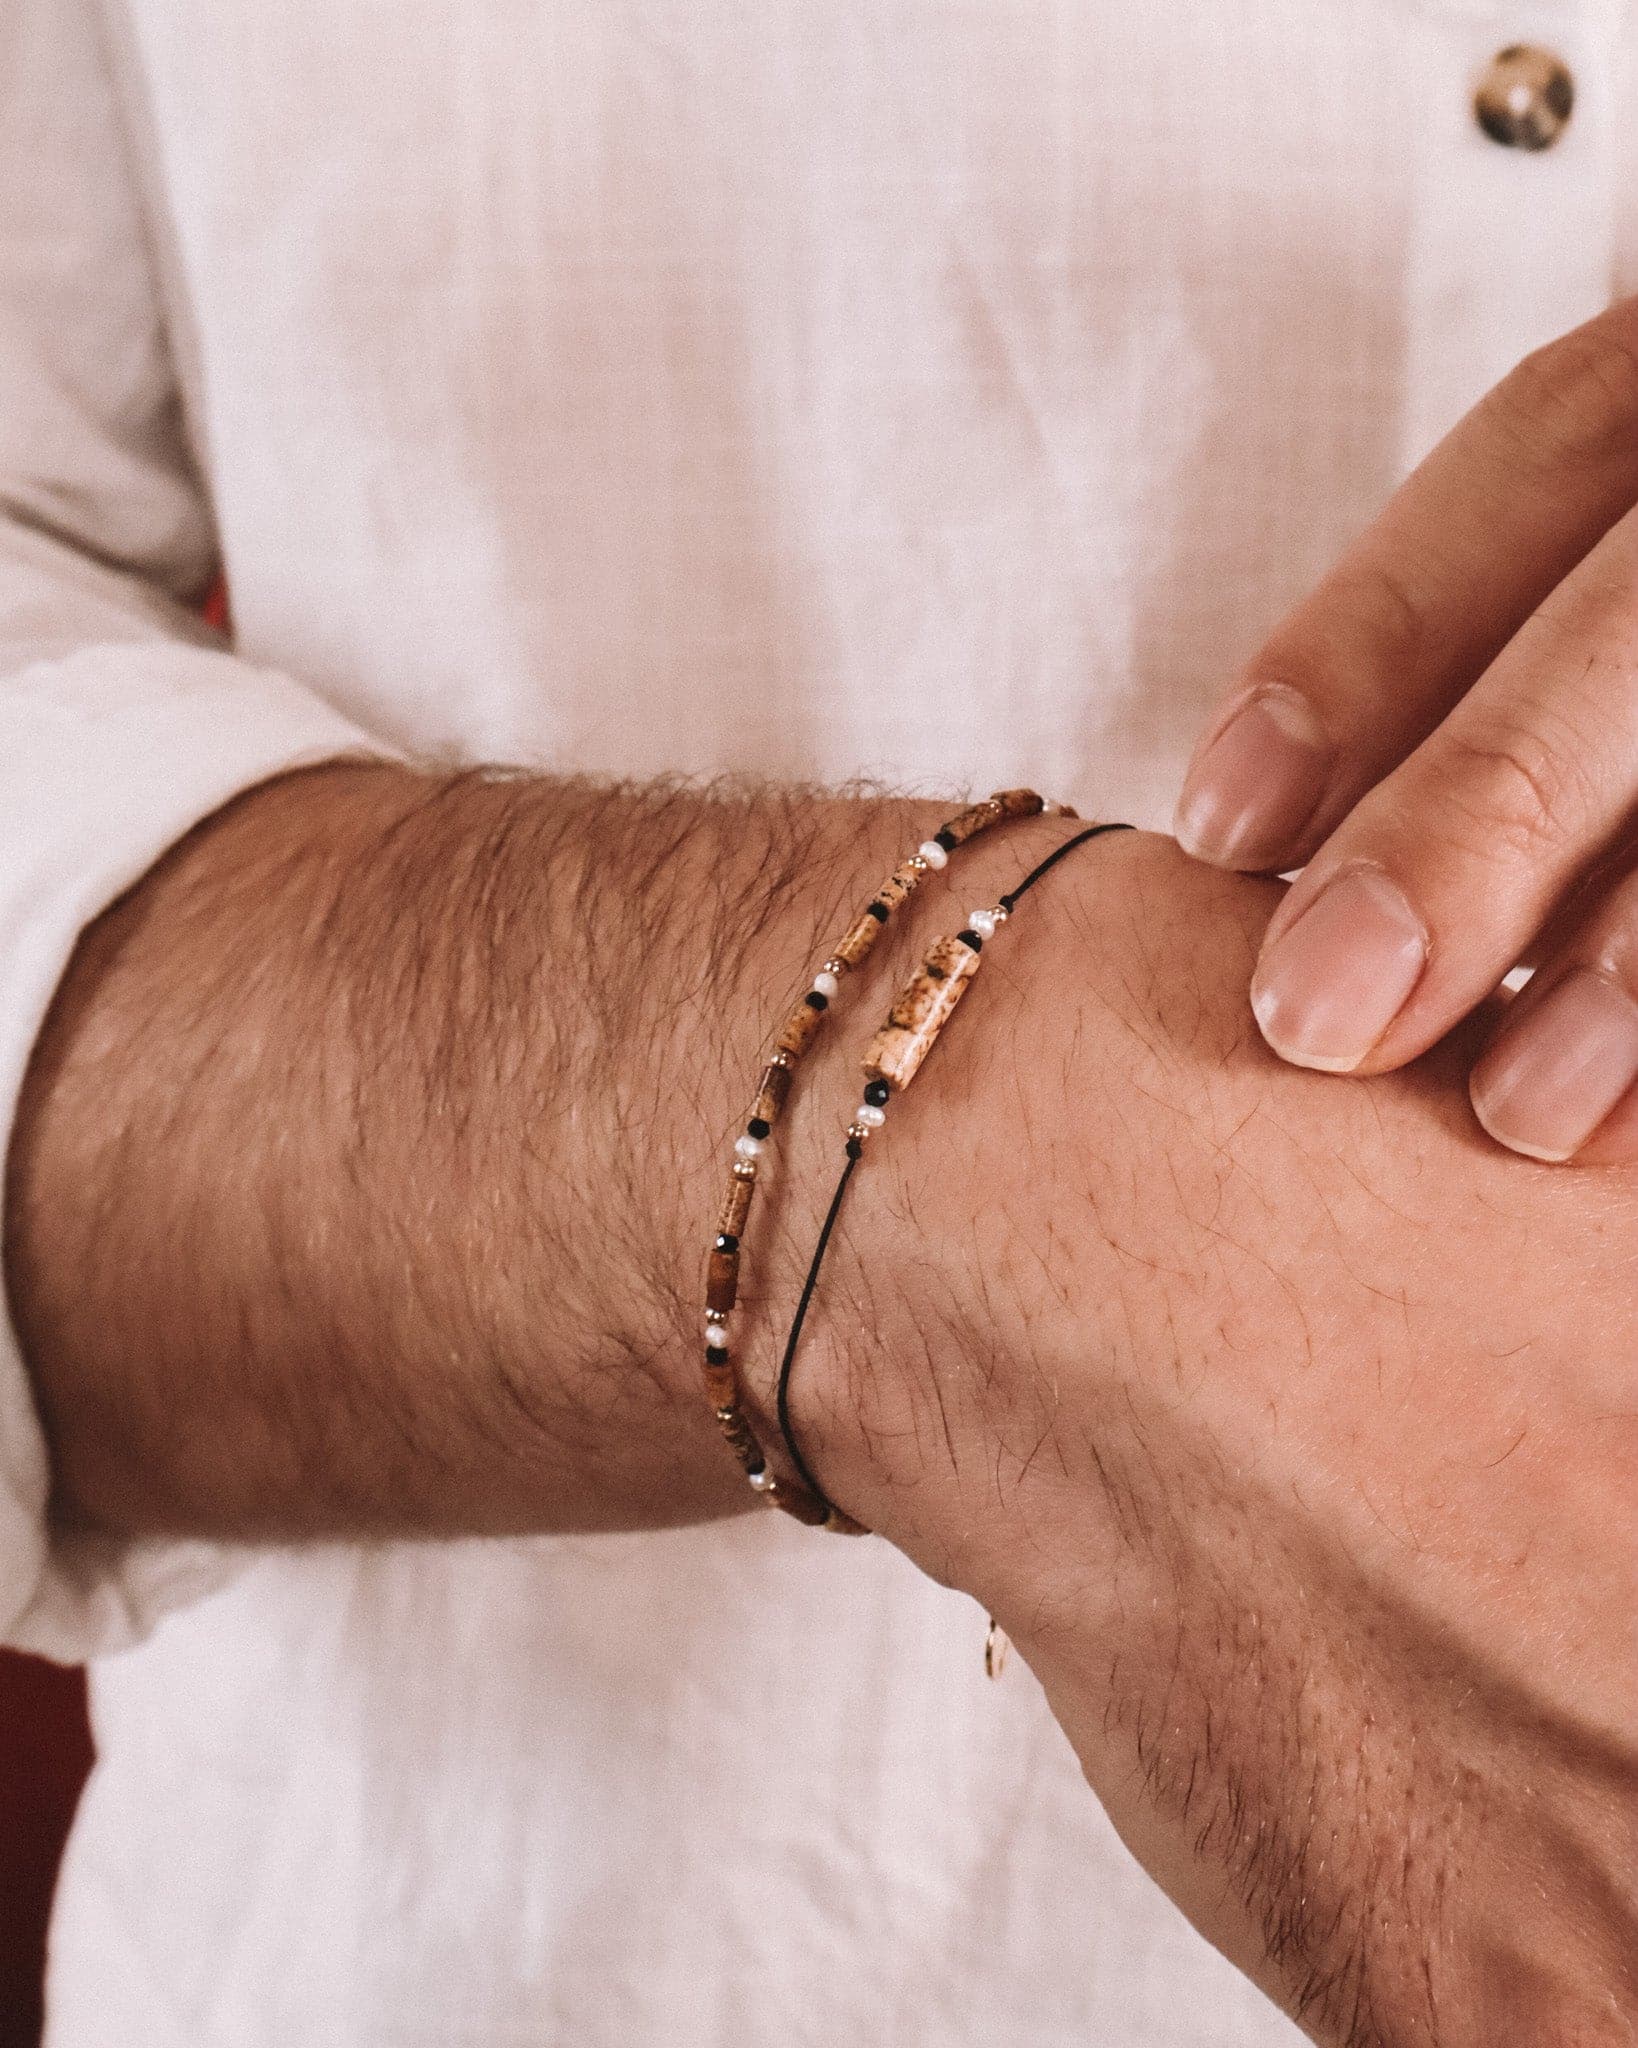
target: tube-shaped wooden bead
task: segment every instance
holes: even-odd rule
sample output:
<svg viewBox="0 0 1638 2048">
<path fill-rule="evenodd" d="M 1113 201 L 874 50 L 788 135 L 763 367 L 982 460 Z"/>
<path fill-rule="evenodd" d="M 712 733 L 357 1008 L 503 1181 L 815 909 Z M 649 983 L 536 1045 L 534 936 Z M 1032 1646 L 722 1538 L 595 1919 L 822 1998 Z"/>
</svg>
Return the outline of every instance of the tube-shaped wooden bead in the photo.
<svg viewBox="0 0 1638 2048">
<path fill-rule="evenodd" d="M 919 970 L 902 991 L 865 1054 L 864 1070 L 868 1079 L 880 1079 L 896 1090 L 905 1089 L 921 1066 L 978 967 L 981 955 L 952 935 L 940 940 L 929 952 Z"/>
<path fill-rule="evenodd" d="M 718 1235 L 742 1236 L 755 1194 L 756 1182 L 731 1175 L 718 1220 Z"/>
<path fill-rule="evenodd" d="M 1010 818 L 1039 815 L 1045 808 L 1045 801 L 1035 790 L 1025 788 L 996 791 L 988 801 L 996 806 L 1001 817 Z"/>
<path fill-rule="evenodd" d="M 867 909 L 860 914 L 838 944 L 833 957 L 849 968 L 858 966 L 867 957 L 879 940 L 884 928 L 884 921 Z"/>
<path fill-rule="evenodd" d="M 808 1527 L 824 1527 L 830 1518 L 830 1510 L 803 1486 L 781 1479 L 776 1482 L 773 1492 L 774 1503 L 798 1521 Z"/>
<path fill-rule="evenodd" d="M 708 1311 L 716 1311 L 725 1315 L 732 1310 L 736 1303 L 739 1266 L 739 1252 L 713 1249 L 708 1256 L 706 1270 L 706 1306 Z"/>
<path fill-rule="evenodd" d="M 706 1390 L 712 1406 L 717 1409 L 735 1408 L 739 1394 L 737 1371 L 731 1362 L 715 1363 L 707 1360 L 702 1368 Z"/>
<path fill-rule="evenodd" d="M 747 1472 L 761 1467 L 765 1462 L 761 1448 L 742 1411 L 732 1401 L 721 1406 L 717 1412 L 719 1426 L 725 1439 Z"/>
<path fill-rule="evenodd" d="M 937 836 L 939 841 L 953 850 L 1000 820 L 1001 814 L 989 798 L 964 810 L 943 824 Z"/>
<path fill-rule="evenodd" d="M 878 890 L 875 900 L 890 912 L 894 910 L 920 886 L 926 871 L 925 864 L 912 865 L 908 859 L 894 870 Z"/>
<path fill-rule="evenodd" d="M 776 1052 L 789 1056 L 793 1060 L 800 1058 L 811 1044 L 819 1029 L 824 1011 L 811 1005 L 804 999 L 790 1014 L 781 1030 L 776 1043 Z"/>
<path fill-rule="evenodd" d="M 969 807 L 947 822 L 938 835 L 939 840 L 953 849 L 1003 820 L 1040 814 L 1045 805 L 1037 792 L 1026 789 L 1011 789 L 995 792 L 989 797 Z"/>
<path fill-rule="evenodd" d="M 792 1079 L 792 1068 L 775 1060 L 764 1069 L 760 1079 L 757 1095 L 750 1114 L 752 1119 L 760 1118 L 771 1125 L 776 1123 L 789 1095 Z"/>
</svg>

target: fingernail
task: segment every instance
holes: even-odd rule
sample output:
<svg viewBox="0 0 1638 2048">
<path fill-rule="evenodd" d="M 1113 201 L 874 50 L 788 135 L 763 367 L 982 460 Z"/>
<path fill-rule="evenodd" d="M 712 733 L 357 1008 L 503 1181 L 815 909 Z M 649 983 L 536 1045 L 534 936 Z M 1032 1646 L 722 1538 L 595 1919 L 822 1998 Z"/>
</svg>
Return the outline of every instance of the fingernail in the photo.
<svg viewBox="0 0 1638 2048">
<path fill-rule="evenodd" d="M 1272 865 L 1286 855 L 1319 803 L 1327 783 L 1332 751 L 1313 708 L 1299 692 L 1281 685 L 1263 685 L 1251 693 L 1190 768 L 1178 806 L 1174 834 L 1187 853 L 1213 864 L 1249 868 Z"/>
<path fill-rule="evenodd" d="M 1482 1057 L 1469 1086 L 1474 1109 L 1485 1131 L 1506 1147 L 1534 1159 L 1560 1164 L 1575 1154 L 1638 1078 L 1638 1004 L 1625 990 L 1588 968 L 1570 974 L 1524 1013 Z"/>
<path fill-rule="evenodd" d="M 1324 1071 L 1343 1072 L 1356 1068 L 1386 1032 L 1419 980 L 1427 960 L 1427 940 L 1421 924 L 1401 890 L 1379 869 L 1364 866 L 1341 870 L 1263 955 L 1252 980 L 1252 1008 L 1265 1039 L 1287 1062 Z"/>
</svg>

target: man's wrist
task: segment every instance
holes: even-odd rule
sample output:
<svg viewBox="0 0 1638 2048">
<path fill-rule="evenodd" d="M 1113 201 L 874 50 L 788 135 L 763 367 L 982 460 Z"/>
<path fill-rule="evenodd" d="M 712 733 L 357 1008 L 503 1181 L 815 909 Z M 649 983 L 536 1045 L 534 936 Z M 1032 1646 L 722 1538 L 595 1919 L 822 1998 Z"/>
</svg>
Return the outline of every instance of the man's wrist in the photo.
<svg viewBox="0 0 1638 2048">
<path fill-rule="evenodd" d="M 972 909 L 992 902 L 1074 826 L 1044 818 L 1015 821 L 963 847 L 896 912 L 866 964 L 843 981 L 818 1042 L 798 1068 L 791 1095 L 762 1159 L 733 1325 L 733 1348 L 748 1414 L 776 1472 L 790 1476 L 794 1469 L 774 1412 L 779 1364 L 816 1240 L 841 1167 L 848 1124 L 861 1097 L 863 1054 L 899 988 L 936 937 L 964 926 Z M 858 1331 L 874 1332 L 891 1353 L 899 1344 L 887 1336 L 888 1309 L 895 1318 L 902 1284 L 897 1271 L 914 1240 L 895 1218 L 872 1247 L 851 1242 L 845 1222 L 810 1317 L 792 1384 L 793 1423 L 806 1455 L 806 1416 L 811 1405 L 822 1405 L 833 1360 L 858 1350 Z M 747 987 L 738 998 L 772 1030 L 884 874 L 956 808 L 947 801 L 938 805 L 853 806 L 852 825 L 868 859 L 852 897 L 822 929 L 816 929 L 800 970 L 777 988 Z M 729 1124 L 705 1163 L 706 1196 L 682 1261 L 690 1286 L 682 1310 L 688 1344 L 697 1349 L 701 1306 L 698 1273 L 737 1124 Z M 745 1101 L 754 1089 L 754 1061 L 741 1087 Z"/>
<path fill-rule="evenodd" d="M 1072 1127 L 1040 1128 L 1038 1062 L 1059 1058 L 1065 1017 L 1090 1074 L 1097 1074 L 1099 1037 L 1124 1028 L 1098 987 L 1100 973 L 1131 970 L 1121 895 L 1161 842 L 1129 833 L 1089 847 L 1044 883 L 986 949 L 981 973 L 913 1088 L 895 1102 L 888 1125 L 868 1146 L 853 1177 L 805 1327 L 791 1394 L 805 1453 L 831 1497 L 851 1515 L 891 1536 L 937 1576 L 971 1578 L 979 1552 L 1005 1537 L 973 1467 L 996 1468 L 995 1415 L 981 1391 L 999 1373 L 1014 1393 L 1028 1366 L 1051 1257 L 1014 1234 L 1037 1235 L 1053 1174 L 1077 1188 L 1085 1143 L 1108 1152 L 1110 1129 L 1093 1086 L 1085 1091 Z M 995 837 L 936 910 L 924 907 L 908 958 L 874 988 L 864 1016 L 853 1017 L 847 1072 L 809 1100 L 802 1141 L 827 1162 L 817 1179 L 807 1174 L 802 1224 L 779 1249 L 786 1328 L 842 1163 L 845 1129 L 862 1084 L 862 1053 L 900 986 L 933 939 L 962 928 L 971 910 L 992 904 L 1080 826 L 1046 818 Z M 771 1376 L 757 1390 L 766 1406 Z"/>
</svg>

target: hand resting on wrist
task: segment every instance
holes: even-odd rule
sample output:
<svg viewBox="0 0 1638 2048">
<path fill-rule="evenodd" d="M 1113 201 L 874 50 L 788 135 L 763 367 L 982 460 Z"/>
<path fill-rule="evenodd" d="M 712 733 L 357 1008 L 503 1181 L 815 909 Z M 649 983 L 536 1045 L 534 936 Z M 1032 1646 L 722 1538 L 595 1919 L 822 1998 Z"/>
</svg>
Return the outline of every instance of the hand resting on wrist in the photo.
<svg viewBox="0 0 1638 2048">
<path fill-rule="evenodd" d="M 1633 1390 L 1638 1349 L 1638 1175 L 1566 1175 L 1497 1154 L 1472 1123 L 1457 1044 L 1406 1071 L 1346 1087 L 1278 1064 L 1258 1038 L 1245 999 L 1248 966 L 1279 890 L 1191 867 L 1167 842 L 1133 836 L 1056 875 L 980 984 L 859 1175 L 814 1323 L 803 1422 L 836 1499 L 996 1611 L 1039 1675 L 1096 1788 L 1138 1853 L 1205 1930 L 1325 2043 L 1626 2042 L 1638 2017 L 1638 1715 Z"/>
</svg>

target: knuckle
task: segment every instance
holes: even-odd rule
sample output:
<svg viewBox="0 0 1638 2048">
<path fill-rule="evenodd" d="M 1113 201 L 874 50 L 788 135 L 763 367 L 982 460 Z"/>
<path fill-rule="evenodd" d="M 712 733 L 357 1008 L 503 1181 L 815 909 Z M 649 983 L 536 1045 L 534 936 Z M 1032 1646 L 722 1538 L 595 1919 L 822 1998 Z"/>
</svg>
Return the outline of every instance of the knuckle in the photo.
<svg viewBox="0 0 1638 2048">
<path fill-rule="evenodd" d="M 1583 778 L 1574 765 L 1574 750 L 1556 745 L 1550 734 L 1528 727 L 1483 725 L 1445 736 L 1426 814 L 1440 822 L 1439 830 L 1463 851 L 1493 857 L 1499 853 L 1525 863 L 1557 860 L 1575 844 L 1586 805 Z"/>
<path fill-rule="evenodd" d="M 1552 468 L 1589 459 L 1607 459 L 1615 447 L 1638 444 L 1638 314 L 1631 302 L 1525 357 L 1485 401 L 1492 420 L 1525 468 Z"/>
<path fill-rule="evenodd" d="M 1357 591 L 1354 610 L 1363 631 L 1385 651 L 1401 659 L 1415 657 L 1427 629 L 1427 601 L 1424 593 L 1414 587 L 1408 574 L 1391 560 L 1381 560 L 1375 565 L 1368 586 Z"/>
<path fill-rule="evenodd" d="M 1428 623 L 1426 598 L 1403 569 L 1388 559 L 1375 559 L 1368 567 L 1348 565 L 1332 573 L 1313 598 L 1265 644 L 1252 668 L 1256 678 L 1290 686 L 1312 702 L 1323 703 L 1335 696 L 1339 672 L 1387 673 L 1418 665 Z"/>
</svg>

